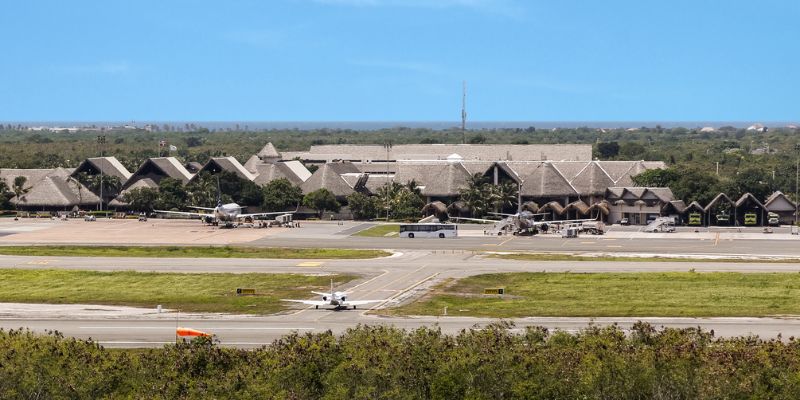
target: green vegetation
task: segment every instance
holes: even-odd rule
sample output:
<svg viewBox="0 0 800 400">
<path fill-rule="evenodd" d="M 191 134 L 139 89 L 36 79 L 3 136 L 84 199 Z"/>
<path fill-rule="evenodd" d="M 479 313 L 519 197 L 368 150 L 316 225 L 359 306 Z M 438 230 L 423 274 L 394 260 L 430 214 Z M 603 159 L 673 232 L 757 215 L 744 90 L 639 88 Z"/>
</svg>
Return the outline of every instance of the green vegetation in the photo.
<svg viewBox="0 0 800 400">
<path fill-rule="evenodd" d="M 4 398 L 137 398 L 162 399 L 214 398 L 301 399 L 630 399 L 800 399 L 800 347 L 794 339 L 763 341 L 753 337 L 721 339 L 695 328 L 657 330 L 648 324 L 636 323 L 628 335 L 618 327 L 592 327 L 576 334 L 529 328 L 513 334 L 505 324 L 495 324 L 483 329 L 465 330 L 451 337 L 436 329 L 424 328 L 409 332 L 382 326 L 352 328 L 339 337 L 327 332 L 288 335 L 270 345 L 251 351 L 217 347 L 207 339 L 156 349 L 129 351 L 107 350 L 93 342 L 62 338 L 61 334 L 38 335 L 24 330 L 0 331 L 0 391 Z"/>
<path fill-rule="evenodd" d="M 274 274 L 252 273 L 248 274 L 210 273 L 187 274 L 183 273 L 144 273 L 131 271 L 109 272 L 62 270 L 36 270 L 0 269 L 0 302 L 121 305 L 154 308 L 157 304 L 190 312 L 214 312 L 260 314 L 276 313 L 287 308 L 287 304 L 281 302 L 280 298 L 304 298 L 309 296 L 309 291 L 329 288 L 330 276 L 309 276 L 297 274 Z M 235 296 L 235 288 L 255 288 L 257 296 Z M 351 275 L 341 275 L 334 278 L 341 283 L 348 282 L 356 277 Z"/>
<path fill-rule="evenodd" d="M 302 201 L 305 206 L 312 208 L 316 210 L 320 218 L 322 217 L 325 211 L 331 211 L 335 213 L 339 212 L 341 206 L 332 192 L 325 188 L 322 188 L 309 193 L 304 196 Z"/>
<path fill-rule="evenodd" d="M 265 248 L 224 246 L 220 247 L 164 246 L 18 246 L 0 246 L 0 254 L 7 255 L 46 256 L 82 256 L 127 257 L 184 258 L 238 258 L 293 259 L 362 259 L 389 256 L 388 252 L 380 250 L 335 249 L 315 248 Z"/>
<path fill-rule="evenodd" d="M 618 256 L 586 256 L 573 254 L 555 253 L 503 253 L 497 254 L 493 253 L 486 256 L 493 258 L 507 259 L 525 261 L 601 261 L 606 262 L 610 261 L 617 262 L 685 262 L 701 263 L 708 262 L 735 263 L 799 263 L 800 259 L 795 258 L 787 259 L 752 259 L 730 258 L 695 258 L 663 257 L 655 256 L 641 257 L 620 255 Z"/>
<path fill-rule="evenodd" d="M 479 275 L 444 284 L 421 301 L 396 309 L 386 310 L 394 314 L 441 315 L 445 306 L 449 315 L 500 317 L 553 316 L 649 316 L 682 317 L 743 316 L 753 317 L 786 314 L 800 315 L 800 304 L 796 301 L 800 294 L 800 274 L 778 273 L 674 273 L 516 273 Z M 483 296 L 484 288 L 506 287 L 506 296 Z"/>
<path fill-rule="evenodd" d="M 391 236 L 396 236 L 399 232 L 399 225 L 391 224 L 380 224 L 358 232 L 352 236 L 371 237 L 382 237 Z"/>
</svg>

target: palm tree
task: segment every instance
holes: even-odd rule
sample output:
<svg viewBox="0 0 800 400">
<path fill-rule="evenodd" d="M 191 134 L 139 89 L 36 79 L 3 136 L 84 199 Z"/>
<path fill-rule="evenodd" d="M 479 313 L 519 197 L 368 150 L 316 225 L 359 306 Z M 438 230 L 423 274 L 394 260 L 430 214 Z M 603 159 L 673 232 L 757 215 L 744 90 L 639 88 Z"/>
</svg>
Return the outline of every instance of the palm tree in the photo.
<svg viewBox="0 0 800 400">
<path fill-rule="evenodd" d="M 514 207 L 518 201 L 518 189 L 516 184 L 512 182 L 506 182 L 492 187 L 492 203 L 494 206 L 496 212 L 500 212 Z"/>
<path fill-rule="evenodd" d="M 25 183 L 27 182 L 27 178 L 24 176 L 17 176 L 14 180 L 13 184 L 12 189 L 18 202 L 22 200 L 22 196 L 29 192 L 31 186 L 25 187 Z"/>
</svg>

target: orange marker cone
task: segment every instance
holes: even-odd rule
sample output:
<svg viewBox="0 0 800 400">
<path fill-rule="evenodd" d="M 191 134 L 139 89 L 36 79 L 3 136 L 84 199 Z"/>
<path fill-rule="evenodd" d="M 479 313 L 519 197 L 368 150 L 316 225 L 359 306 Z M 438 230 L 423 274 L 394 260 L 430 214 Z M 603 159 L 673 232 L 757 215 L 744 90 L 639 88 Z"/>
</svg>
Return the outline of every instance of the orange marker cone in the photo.
<svg viewBox="0 0 800 400">
<path fill-rule="evenodd" d="M 201 331 L 190 328 L 177 327 L 176 331 L 176 335 L 180 337 L 198 337 L 202 336 L 204 337 L 208 337 L 213 336 L 209 334 Z"/>
</svg>

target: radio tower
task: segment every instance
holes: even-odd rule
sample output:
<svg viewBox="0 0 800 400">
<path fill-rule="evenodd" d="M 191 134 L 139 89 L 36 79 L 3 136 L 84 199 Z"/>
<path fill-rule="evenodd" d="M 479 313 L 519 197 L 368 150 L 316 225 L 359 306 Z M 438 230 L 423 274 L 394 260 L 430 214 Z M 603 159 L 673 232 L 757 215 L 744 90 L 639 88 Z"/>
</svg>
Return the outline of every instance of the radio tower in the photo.
<svg viewBox="0 0 800 400">
<path fill-rule="evenodd" d="M 466 119 L 467 115 L 466 110 L 466 81 L 462 81 L 462 105 L 461 118 L 462 122 L 461 127 L 463 138 L 463 143 L 465 144 L 467 143 L 466 134 Z"/>
</svg>

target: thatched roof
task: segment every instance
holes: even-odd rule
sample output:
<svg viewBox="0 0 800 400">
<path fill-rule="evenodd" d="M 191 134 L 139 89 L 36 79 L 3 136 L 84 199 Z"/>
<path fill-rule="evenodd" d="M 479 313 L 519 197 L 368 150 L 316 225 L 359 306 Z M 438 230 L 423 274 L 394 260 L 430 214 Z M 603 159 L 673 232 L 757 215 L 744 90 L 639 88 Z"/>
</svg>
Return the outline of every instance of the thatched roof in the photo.
<svg viewBox="0 0 800 400">
<path fill-rule="evenodd" d="M 394 145 L 388 149 L 381 145 L 346 145 L 314 145 L 306 152 L 284 152 L 282 156 L 286 159 L 298 158 L 305 160 L 331 161 L 338 160 L 362 161 L 371 160 L 445 160 L 449 155 L 457 153 L 465 160 L 487 161 L 526 160 L 591 160 L 592 148 L 590 144 L 530 144 L 526 145 L 492 144 L 402 144 Z"/>
<path fill-rule="evenodd" d="M 766 209 L 766 207 L 752 194 L 748 192 L 742 195 L 735 203 L 735 207 L 738 208 L 748 203 L 755 205 L 762 209 Z"/>
<path fill-rule="evenodd" d="M 358 170 L 352 163 L 346 162 L 336 162 L 332 163 L 327 163 L 323 165 L 314 172 L 309 179 L 304 182 L 301 186 L 303 193 L 309 193 L 324 188 L 328 190 L 336 196 L 342 198 L 347 196 L 354 192 L 353 187 L 341 176 L 344 174 L 361 174 Z"/>
<path fill-rule="evenodd" d="M 525 177 L 522 187 L 522 196 L 539 198 L 544 197 L 572 196 L 579 194 L 576 190 L 552 164 L 546 162 L 541 164 L 529 175 Z"/>
<path fill-rule="evenodd" d="M 589 214 L 596 210 L 600 212 L 601 214 L 606 216 L 609 215 L 610 211 L 610 204 L 606 201 L 604 200 L 600 202 L 592 204 L 589 208 L 587 214 Z"/>
<path fill-rule="evenodd" d="M 252 181 L 254 180 L 255 176 L 249 171 L 232 156 L 225 157 L 212 157 L 203 167 L 200 172 L 206 171 L 212 173 L 217 173 L 221 171 L 225 171 L 232 172 L 241 178 Z"/>
<path fill-rule="evenodd" d="M 597 162 L 592 161 L 587 164 L 575 177 L 571 182 L 572 185 L 578 193 L 584 194 L 600 195 L 604 193 L 609 186 L 614 186 L 614 182 Z"/>
<path fill-rule="evenodd" d="M 775 212 L 792 212 L 796 211 L 796 206 L 795 202 L 791 201 L 786 195 L 779 191 L 776 191 L 770 195 L 764 204 L 766 208 L 770 211 Z"/>
<path fill-rule="evenodd" d="M 435 197 L 450 197 L 458 195 L 460 189 L 467 187 L 467 183 L 471 176 L 468 170 L 460 162 L 427 162 L 423 163 L 409 162 L 399 162 L 395 181 L 400 182 L 406 182 L 414 179 L 422 189 L 422 194 L 426 196 Z"/>
<path fill-rule="evenodd" d="M 566 212 L 566 208 L 565 208 L 559 203 L 555 201 L 551 201 L 540 208 L 539 212 L 547 212 L 551 211 L 558 215 L 562 215 Z"/>
<path fill-rule="evenodd" d="M 683 214 L 686 211 L 687 207 L 683 200 L 673 200 L 666 203 L 662 206 L 662 213 L 668 214 L 673 211 L 679 214 Z"/>
<path fill-rule="evenodd" d="M 578 200 L 568 204 L 565 208 L 566 211 L 570 211 L 574 210 L 583 215 L 589 214 L 588 213 L 590 208 L 585 202 L 581 200 Z"/>
<path fill-rule="evenodd" d="M 706 212 L 710 211 L 712 207 L 723 201 L 727 202 L 732 207 L 734 206 L 734 202 L 724 193 L 719 193 L 718 195 L 714 197 L 704 209 L 705 213 Z"/>
<path fill-rule="evenodd" d="M 257 157 L 263 160 L 277 160 L 281 158 L 281 155 L 276 149 L 270 141 L 257 153 Z"/>
<path fill-rule="evenodd" d="M 37 208 L 69 208 L 75 206 L 94 206 L 100 203 L 99 197 L 93 193 L 87 188 L 75 180 L 62 176 L 53 175 L 45 177 L 34 184 L 27 193 L 11 200 L 17 207 L 34 209 Z"/>
<path fill-rule="evenodd" d="M 534 213 L 538 213 L 540 209 L 539 205 L 535 202 L 531 201 L 529 201 L 522 203 L 521 210 L 522 211 L 528 211 Z"/>
<path fill-rule="evenodd" d="M 448 220 L 447 206 L 443 203 L 439 201 L 435 201 L 427 204 L 422 208 L 422 213 L 424 216 L 428 216 L 432 215 L 441 221 Z"/>
<path fill-rule="evenodd" d="M 80 173 L 84 172 L 90 175 L 96 175 L 101 173 L 105 175 L 117 177 L 123 185 L 132 175 L 115 157 L 95 157 L 84 160 L 75 170 L 71 175 L 75 176 Z"/>
<path fill-rule="evenodd" d="M 280 162 L 274 163 L 260 163 L 255 165 L 255 169 L 252 171 L 255 176 L 253 182 L 259 185 L 264 185 L 274 180 L 284 178 L 290 181 L 293 185 L 300 186 L 304 181 L 288 163 Z M 296 161 L 290 162 L 300 164 L 300 168 L 306 169 L 302 164 Z M 310 177 L 310 171 L 307 176 Z"/>
<path fill-rule="evenodd" d="M 179 180 L 185 184 L 189 182 L 193 176 L 175 157 L 158 157 L 146 160 L 136 171 L 123 187 L 127 188 L 141 179 L 148 178 L 157 184 L 162 178 L 169 177 Z"/>
<path fill-rule="evenodd" d="M 693 201 L 687 206 L 686 207 L 684 211 L 686 213 L 693 212 L 691 211 L 703 213 L 706 211 L 697 201 Z"/>
</svg>

